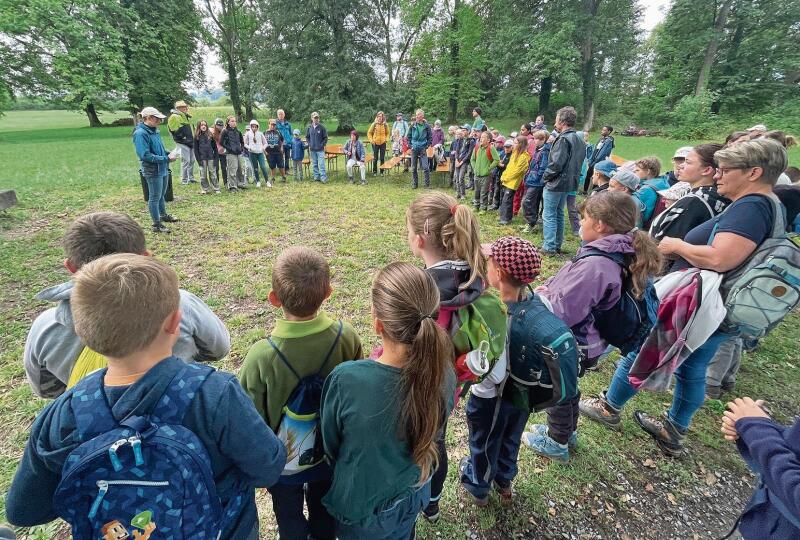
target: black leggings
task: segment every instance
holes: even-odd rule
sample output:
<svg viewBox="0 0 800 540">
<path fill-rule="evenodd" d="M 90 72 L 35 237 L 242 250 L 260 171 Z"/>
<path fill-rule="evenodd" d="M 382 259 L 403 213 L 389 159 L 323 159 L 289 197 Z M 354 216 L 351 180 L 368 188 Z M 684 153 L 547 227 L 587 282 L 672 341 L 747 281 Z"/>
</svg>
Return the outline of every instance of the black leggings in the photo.
<svg viewBox="0 0 800 540">
<path fill-rule="evenodd" d="M 445 439 L 447 427 L 447 422 L 445 421 L 440 438 L 437 439 L 438 465 L 431 478 L 431 495 L 430 504 L 438 503 L 441 496 L 448 471 L 448 458 L 445 443 Z"/>
<path fill-rule="evenodd" d="M 373 160 L 373 173 L 377 175 L 378 169 L 378 161 L 380 160 L 381 167 L 385 162 L 386 148 L 386 142 L 380 145 L 372 144 Z"/>
</svg>

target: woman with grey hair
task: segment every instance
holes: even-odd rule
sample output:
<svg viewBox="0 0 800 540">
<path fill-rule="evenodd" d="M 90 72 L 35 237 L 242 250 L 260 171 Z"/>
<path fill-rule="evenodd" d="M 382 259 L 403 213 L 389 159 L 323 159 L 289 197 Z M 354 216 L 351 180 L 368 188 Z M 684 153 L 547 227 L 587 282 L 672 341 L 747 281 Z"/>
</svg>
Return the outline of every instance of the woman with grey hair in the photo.
<svg viewBox="0 0 800 540">
<path fill-rule="evenodd" d="M 772 189 L 787 164 L 787 153 L 779 143 L 765 138 L 741 143 L 716 152 L 717 172 L 715 177 L 719 194 L 733 201 L 726 211 L 696 227 L 687 233 L 683 240 L 670 237 L 661 238 L 659 251 L 676 259 L 672 266 L 673 271 L 692 267 L 724 273 L 737 268 L 746 263 L 763 241 L 770 237 L 775 220 L 784 221 L 782 208 Z M 707 367 L 722 343 L 734 336 L 719 328 L 675 370 L 675 386 L 671 409 L 660 419 L 642 411 L 634 411 L 634 420 L 652 436 L 667 455 L 676 456 L 683 452 L 683 442 L 693 416 L 703 403 L 705 398 Z M 628 381 L 628 374 L 635 358 L 628 355 L 620 361 L 608 390 L 599 397 L 581 401 L 580 410 L 582 414 L 609 427 L 619 430 L 621 409 L 638 391 Z"/>
</svg>

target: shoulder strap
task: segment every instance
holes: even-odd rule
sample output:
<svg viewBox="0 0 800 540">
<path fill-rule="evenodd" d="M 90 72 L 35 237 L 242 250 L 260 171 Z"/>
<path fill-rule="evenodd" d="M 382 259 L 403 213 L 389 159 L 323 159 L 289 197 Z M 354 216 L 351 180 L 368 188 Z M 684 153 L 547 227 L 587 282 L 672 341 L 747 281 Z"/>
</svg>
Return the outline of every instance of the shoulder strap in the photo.
<svg viewBox="0 0 800 540">
<path fill-rule="evenodd" d="M 337 334 L 324 359 L 317 373 L 317 375 L 323 371 L 329 360 L 342 334 L 343 328 L 343 323 L 340 319 L 338 326 Z M 289 361 L 272 340 L 270 336 L 267 339 L 269 343 L 273 348 L 280 359 L 298 380 L 299 382 L 302 378 L 291 365 Z"/>
<path fill-rule="evenodd" d="M 88 375 L 77 383 L 73 390 L 70 402 L 76 422 L 76 427 L 81 441 L 86 441 L 101 433 L 114 429 L 118 424 L 107 401 L 103 386 L 103 381 L 107 368 L 103 368 Z"/>
<path fill-rule="evenodd" d="M 181 424 L 189 407 L 200 387 L 213 372 L 214 368 L 207 365 L 195 363 L 186 363 L 175 375 L 149 415 L 153 422 L 171 424 Z"/>
<path fill-rule="evenodd" d="M 704 197 L 695 193 L 689 193 L 688 196 L 698 199 L 704 204 L 709 213 L 710 217 L 710 218 L 714 218 L 715 214 L 712 208 L 709 204 Z"/>
<path fill-rule="evenodd" d="M 576 261 L 589 257 L 594 256 L 600 256 L 608 259 L 613 261 L 623 268 L 627 268 L 626 267 L 624 256 L 618 253 L 611 253 L 601 250 L 597 248 L 591 247 L 583 253 L 578 255 L 571 260 Z"/>
<path fill-rule="evenodd" d="M 776 196 L 773 195 L 768 197 L 772 204 L 773 212 L 773 226 L 770 238 L 777 238 L 785 235 L 786 229 L 786 220 L 785 207 Z"/>
<path fill-rule="evenodd" d="M 317 373 L 317 375 L 323 371 L 327 364 L 342 334 L 343 328 L 343 323 L 340 319 L 338 327 L 337 334 L 320 368 Z"/>
</svg>

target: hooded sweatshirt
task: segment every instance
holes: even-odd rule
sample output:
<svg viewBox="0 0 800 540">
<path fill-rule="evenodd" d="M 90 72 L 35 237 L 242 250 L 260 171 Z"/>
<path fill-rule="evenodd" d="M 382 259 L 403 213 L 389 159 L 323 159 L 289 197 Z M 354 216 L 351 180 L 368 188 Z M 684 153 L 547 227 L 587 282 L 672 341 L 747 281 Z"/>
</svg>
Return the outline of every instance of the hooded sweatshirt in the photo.
<svg viewBox="0 0 800 540">
<path fill-rule="evenodd" d="M 243 482 L 248 489 L 243 505 L 231 528 L 223 531 L 221 538 L 229 540 L 247 540 L 257 523 L 254 487 L 270 487 L 277 481 L 285 463 L 286 449 L 262 419 L 232 373 L 214 372 L 205 381 L 188 407 L 182 425 L 197 435 L 208 453 L 218 494 L 224 504 L 237 493 L 236 482 Z M 46 523 L 56 518 L 52 502 L 54 492 L 61 478 L 61 472 L 68 455 L 81 444 L 71 400 L 73 393 L 73 388 L 46 407 L 34 421 L 26 448 L 6 498 L 6 513 L 10 522 L 21 527 Z M 149 414 L 162 395 L 165 388 L 185 363 L 175 356 L 164 359 L 153 367 L 136 382 L 128 386 L 105 386 L 106 399 L 117 421 L 130 416 Z"/>
<path fill-rule="evenodd" d="M 545 298 L 552 307 L 552 311 L 570 327 L 579 346 L 585 349 L 588 358 L 597 358 L 608 345 L 600 336 L 594 324 L 593 310 L 607 310 L 619 301 L 623 285 L 621 269 L 617 263 L 603 256 L 593 256 L 568 262 L 536 292 Z M 633 254 L 632 236 L 625 234 L 613 234 L 594 241 L 579 249 L 577 256 L 592 248 L 611 253 Z"/>
<path fill-rule="evenodd" d="M 74 283 L 70 281 L 44 290 L 36 295 L 35 299 L 57 303 L 55 307 L 49 309 L 36 318 L 27 337 L 24 353 L 24 364 L 28 380 L 35 394 L 45 398 L 56 398 L 64 392 L 74 365 L 85 346 L 75 332 L 70 298 Z M 198 296 L 180 289 L 180 307 L 182 314 L 179 337 L 173 348 L 173 354 L 186 360 L 197 361 L 209 361 L 222 359 L 230 351 L 230 336 L 224 324 Z"/>
</svg>

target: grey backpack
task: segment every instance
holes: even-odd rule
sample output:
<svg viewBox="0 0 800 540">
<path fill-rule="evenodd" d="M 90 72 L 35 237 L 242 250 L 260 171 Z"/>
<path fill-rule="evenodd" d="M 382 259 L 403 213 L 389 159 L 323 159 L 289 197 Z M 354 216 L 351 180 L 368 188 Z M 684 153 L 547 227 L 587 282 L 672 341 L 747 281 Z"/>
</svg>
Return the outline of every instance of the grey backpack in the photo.
<svg viewBox="0 0 800 540">
<path fill-rule="evenodd" d="M 727 312 L 721 328 L 740 333 L 743 338 L 748 339 L 763 337 L 782 321 L 800 302 L 800 236 L 786 233 L 784 209 L 776 197 L 769 197 L 773 207 L 773 229 L 769 237 L 765 239 L 742 265 L 726 273 L 721 285 L 720 290 Z"/>
</svg>

